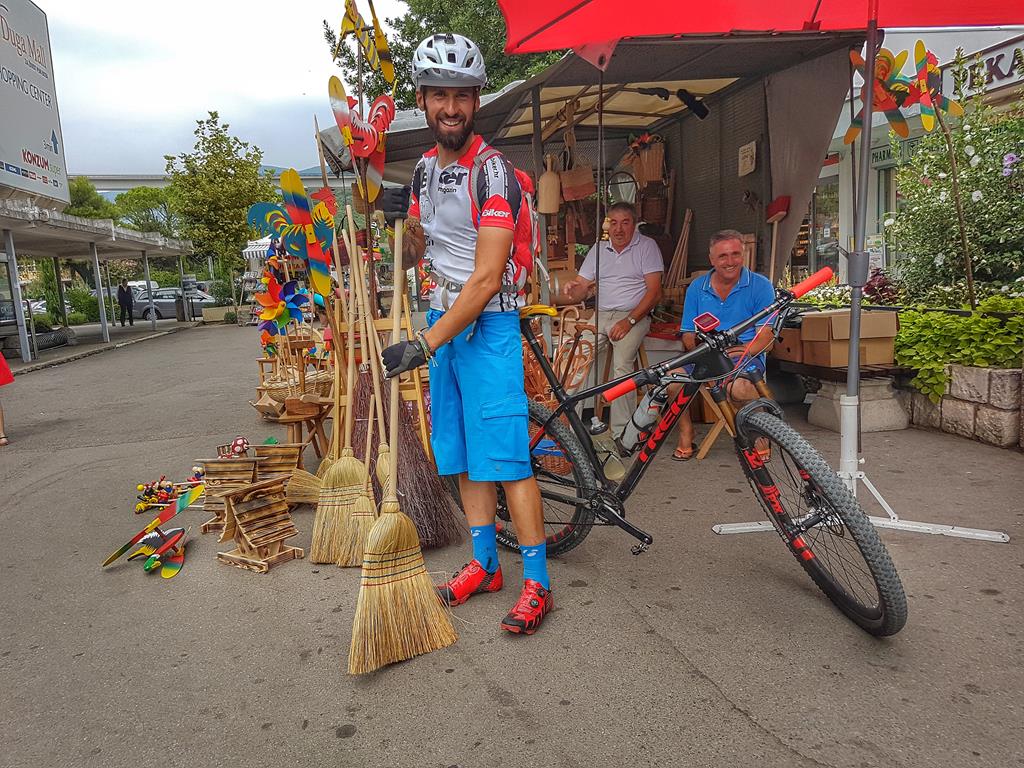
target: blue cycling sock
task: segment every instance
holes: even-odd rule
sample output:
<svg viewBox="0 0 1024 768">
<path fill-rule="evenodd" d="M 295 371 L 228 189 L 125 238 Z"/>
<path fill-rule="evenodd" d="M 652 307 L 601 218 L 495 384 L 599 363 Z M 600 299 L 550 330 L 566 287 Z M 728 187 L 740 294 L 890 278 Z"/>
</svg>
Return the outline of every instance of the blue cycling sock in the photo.
<svg viewBox="0 0 1024 768">
<path fill-rule="evenodd" d="M 474 557 L 488 573 L 495 573 L 499 566 L 496 542 L 496 525 L 492 524 L 482 526 L 470 526 Z"/>
<path fill-rule="evenodd" d="M 546 555 L 546 541 L 534 546 L 521 546 L 520 548 L 523 559 L 523 580 L 533 580 L 539 583 L 546 589 L 550 589 L 550 582 L 547 568 Z"/>
</svg>

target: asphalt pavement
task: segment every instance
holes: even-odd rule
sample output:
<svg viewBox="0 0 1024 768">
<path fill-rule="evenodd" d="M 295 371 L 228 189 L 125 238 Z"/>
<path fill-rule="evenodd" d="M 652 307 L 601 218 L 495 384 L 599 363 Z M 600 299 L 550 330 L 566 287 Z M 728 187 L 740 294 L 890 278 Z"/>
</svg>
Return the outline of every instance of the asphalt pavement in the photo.
<svg viewBox="0 0 1024 768">
<path fill-rule="evenodd" d="M 283 438 L 283 429 L 261 421 L 251 407 L 258 349 L 253 329 L 206 325 L 23 375 L 0 392 L 12 442 L 0 455 L 0 766 L 275 766 L 563 766 L 868 767 L 1007 766 L 1024 764 L 1024 659 L 1021 586 L 1024 579 L 1024 455 L 920 429 L 864 435 L 865 469 L 887 499 L 905 518 L 1005 530 L 1012 542 L 997 544 L 891 531 L 882 533 L 907 588 L 911 616 L 902 634 L 878 641 L 852 625 L 822 596 L 773 533 L 717 537 L 710 526 L 762 517 L 726 439 L 720 439 L 706 461 L 678 464 L 661 455 L 627 509 L 656 539 L 648 554 L 633 556 L 631 539 L 615 529 L 596 529 L 579 548 L 551 563 L 556 608 L 534 637 L 508 637 L 497 625 L 516 597 L 519 558 L 501 553 L 507 586 L 500 594 L 478 596 L 453 612 L 459 641 L 452 647 L 355 679 L 344 673 L 359 572 L 294 560 L 262 576 L 217 563 L 215 553 L 228 547 L 198 533 L 202 512 L 182 514 L 194 532 L 183 571 L 170 582 L 123 561 L 101 571 L 100 562 L 146 522 L 132 513 L 136 484 L 165 474 L 177 479 L 236 435 Z M 468 560 L 468 544 L 425 553 L 428 567 L 440 577 Z M 834 463 L 839 436 L 807 425 L 798 406 L 790 420 Z M 290 542 L 307 548 L 314 514 L 304 507 L 293 514 L 301 534 Z"/>
</svg>

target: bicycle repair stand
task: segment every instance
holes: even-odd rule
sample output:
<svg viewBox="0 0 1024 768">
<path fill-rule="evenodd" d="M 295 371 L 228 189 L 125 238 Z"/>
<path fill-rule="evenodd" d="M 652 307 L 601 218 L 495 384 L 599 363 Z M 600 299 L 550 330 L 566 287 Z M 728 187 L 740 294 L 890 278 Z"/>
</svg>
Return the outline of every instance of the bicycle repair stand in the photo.
<svg viewBox="0 0 1024 768">
<path fill-rule="evenodd" d="M 887 513 L 887 517 L 868 516 L 875 527 L 1001 543 L 1008 543 L 1010 536 L 1004 532 L 925 522 L 902 520 L 860 468 L 864 461 L 859 455 L 859 409 L 860 369 L 859 348 L 862 292 L 867 281 L 869 260 L 867 251 L 856 251 L 848 253 L 848 275 L 851 288 L 851 320 L 847 386 L 847 394 L 840 396 L 840 463 L 837 475 L 843 480 L 856 498 L 858 481 L 862 483 Z M 746 523 L 715 524 L 711 529 L 717 534 L 746 533 L 776 530 L 768 520 Z"/>
</svg>

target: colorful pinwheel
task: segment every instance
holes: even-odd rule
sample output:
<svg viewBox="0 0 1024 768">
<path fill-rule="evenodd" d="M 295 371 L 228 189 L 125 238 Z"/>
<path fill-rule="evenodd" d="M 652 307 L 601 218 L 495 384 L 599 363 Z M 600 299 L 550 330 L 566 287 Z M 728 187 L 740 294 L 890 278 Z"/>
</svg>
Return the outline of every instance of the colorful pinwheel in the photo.
<svg viewBox="0 0 1024 768">
<path fill-rule="evenodd" d="M 909 100 L 911 85 L 910 79 L 900 74 L 902 68 L 908 57 L 908 51 L 903 51 L 896 55 L 885 48 L 880 48 L 876 57 L 874 77 L 870 79 L 865 75 L 866 63 L 858 51 L 850 51 L 850 59 L 865 81 L 861 96 L 862 104 L 866 102 L 867 95 L 870 87 L 873 109 L 885 114 L 893 131 L 902 138 L 909 137 L 909 128 L 900 108 Z M 860 135 L 863 122 L 863 105 L 861 110 L 857 113 L 844 137 L 844 143 L 850 144 Z"/>
<path fill-rule="evenodd" d="M 292 168 L 281 174 L 280 182 L 285 206 L 274 203 L 257 203 L 250 207 L 247 217 L 248 224 L 261 233 L 280 237 L 285 251 L 304 259 L 313 288 L 317 293 L 326 294 L 330 291 L 329 261 L 326 253 L 332 246 L 334 235 L 334 214 L 338 208 L 330 188 L 321 189 L 310 198 L 306 193 L 297 172 Z"/>
<path fill-rule="evenodd" d="M 373 202 L 378 195 L 382 184 L 385 159 L 385 134 L 395 116 L 395 105 L 393 99 L 386 94 L 377 97 L 371 105 L 369 119 L 365 120 L 354 109 L 356 101 L 348 97 L 339 78 L 332 76 L 329 81 L 329 94 L 333 113 L 343 139 L 354 158 L 367 158 L 366 180 L 368 191 L 362 189 L 362 180 L 357 177 L 360 192 L 366 200 Z"/>
<path fill-rule="evenodd" d="M 915 45 L 916 78 L 911 82 L 909 98 L 919 103 L 922 127 L 930 133 L 936 125 L 936 111 L 941 110 L 953 116 L 962 116 L 964 112 L 961 104 L 946 97 L 941 93 L 942 77 L 935 54 L 927 50 L 923 41 L 918 40 Z"/>
</svg>

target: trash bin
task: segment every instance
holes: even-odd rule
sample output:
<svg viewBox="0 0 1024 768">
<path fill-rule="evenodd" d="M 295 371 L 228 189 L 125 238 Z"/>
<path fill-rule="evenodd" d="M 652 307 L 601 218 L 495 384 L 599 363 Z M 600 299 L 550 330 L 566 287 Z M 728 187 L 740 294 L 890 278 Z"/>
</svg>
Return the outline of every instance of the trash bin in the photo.
<svg viewBox="0 0 1024 768">
<path fill-rule="evenodd" d="M 184 300 L 182 296 L 177 296 L 175 299 L 175 308 L 176 320 L 179 322 L 185 322 L 186 318 Z"/>
</svg>

